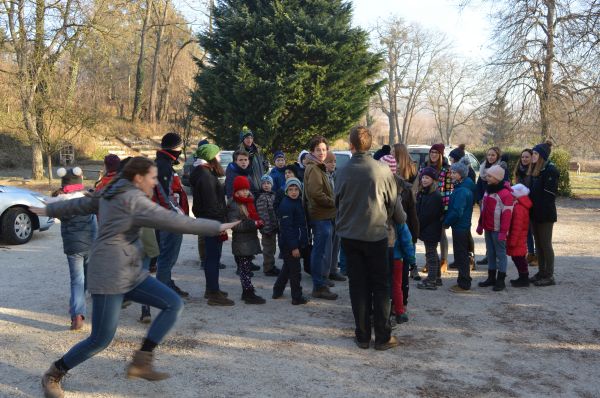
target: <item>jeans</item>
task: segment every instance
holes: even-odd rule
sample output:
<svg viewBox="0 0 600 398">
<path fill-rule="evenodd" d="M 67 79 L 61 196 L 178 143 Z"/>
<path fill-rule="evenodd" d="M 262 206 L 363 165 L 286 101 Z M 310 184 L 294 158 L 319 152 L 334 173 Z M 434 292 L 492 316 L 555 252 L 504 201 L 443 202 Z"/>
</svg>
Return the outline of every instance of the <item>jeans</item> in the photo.
<svg viewBox="0 0 600 398">
<path fill-rule="evenodd" d="M 330 265 L 331 261 L 333 232 L 333 224 L 331 220 L 319 220 L 310 222 L 313 234 L 313 245 L 311 257 L 311 274 L 313 281 L 313 289 L 316 290 L 326 285 L 323 275 L 329 272 Z"/>
<path fill-rule="evenodd" d="M 340 273 L 347 274 L 347 269 L 346 262 L 347 264 L 346 257 L 346 256 L 340 241 L 339 265 Z"/>
<path fill-rule="evenodd" d="M 204 269 L 206 284 L 206 291 L 217 292 L 220 290 L 219 283 L 219 266 L 222 253 L 222 242 L 219 236 L 214 237 L 204 237 L 205 256 Z"/>
<path fill-rule="evenodd" d="M 488 260 L 488 270 L 497 270 L 506 273 L 507 269 L 506 241 L 500 241 L 498 238 L 498 232 L 492 231 L 485 231 L 485 236 L 486 248 Z"/>
<path fill-rule="evenodd" d="M 391 333 L 391 326 L 389 321 L 390 309 L 390 294 L 389 271 L 387 256 L 387 238 L 374 242 L 369 242 L 342 238 L 341 245 L 347 256 L 347 268 L 349 280 L 349 289 L 351 304 L 356 326 L 355 332 L 356 338 L 359 342 L 369 342 L 371 338 L 371 314 L 373 314 L 375 335 L 375 344 L 382 344 L 389 341 Z"/>
<path fill-rule="evenodd" d="M 85 298 L 86 282 L 86 277 L 88 262 L 88 253 L 79 253 L 67 255 L 70 275 L 70 287 L 71 293 L 69 305 L 69 310 L 71 318 L 73 318 L 78 315 L 86 316 L 86 302 Z"/>
<path fill-rule="evenodd" d="M 132 290 L 124 294 L 116 294 L 110 295 L 96 294 L 92 295 L 93 304 L 92 323 L 92 329 L 89 337 L 72 347 L 62 358 L 69 368 L 75 367 L 105 349 L 113 339 L 118 325 L 122 302 L 125 299 L 155 307 L 161 310 L 150 326 L 147 335 L 147 339 L 157 344 L 161 343 L 176 322 L 183 309 L 183 301 L 173 290 L 151 277 L 147 278 Z"/>
<path fill-rule="evenodd" d="M 447 261 L 448 257 L 448 247 L 449 245 L 446 232 L 446 229 L 442 228 L 441 239 L 439 243 L 440 243 L 440 255 L 441 261 Z"/>
<path fill-rule="evenodd" d="M 548 278 L 553 277 L 554 269 L 554 256 L 555 258 L 552 242 L 553 228 L 554 224 L 553 222 L 543 223 L 532 222 L 532 226 L 537 252 L 539 274 L 543 277 Z"/>
<path fill-rule="evenodd" d="M 283 258 L 283 265 L 275 283 L 273 287 L 273 292 L 275 296 L 282 295 L 288 281 L 290 282 L 291 293 L 292 299 L 298 300 L 302 297 L 301 274 L 300 258 L 292 257 L 291 250 L 285 249 L 281 251 Z"/>
<path fill-rule="evenodd" d="M 452 234 L 454 254 L 454 259 L 455 265 L 458 270 L 458 274 L 457 283 L 459 287 L 468 290 L 471 288 L 470 266 L 469 253 L 469 241 L 470 231 L 461 231 L 452 229 Z"/>
<path fill-rule="evenodd" d="M 180 249 L 182 243 L 183 235 L 166 231 L 156 231 L 158 243 L 159 243 L 160 253 L 157 260 L 157 269 L 156 278 L 167 286 L 173 287 L 174 285 L 171 272 L 173 267 L 177 261 Z"/>
</svg>

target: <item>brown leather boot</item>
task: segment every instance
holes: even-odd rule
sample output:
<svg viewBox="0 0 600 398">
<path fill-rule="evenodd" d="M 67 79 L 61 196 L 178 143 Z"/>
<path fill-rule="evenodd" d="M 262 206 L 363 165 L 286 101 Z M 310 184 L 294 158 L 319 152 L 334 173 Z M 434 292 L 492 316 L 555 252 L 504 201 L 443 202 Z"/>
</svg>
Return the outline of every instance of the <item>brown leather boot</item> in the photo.
<svg viewBox="0 0 600 398">
<path fill-rule="evenodd" d="M 42 385 L 44 392 L 44 398 L 64 398 L 64 392 L 60 384 L 62 379 L 67 373 L 59 370 L 53 363 L 49 369 L 44 373 L 42 380 Z"/>
<path fill-rule="evenodd" d="M 447 260 L 442 260 L 440 266 L 440 270 L 441 274 L 443 274 L 447 273 L 448 268 L 448 264 Z"/>
<path fill-rule="evenodd" d="M 150 381 L 157 381 L 166 379 L 170 377 L 169 373 L 164 373 L 155 371 L 152 364 L 153 358 L 153 353 L 145 351 L 136 351 L 132 361 L 128 367 L 127 372 L 128 378 L 141 378 Z"/>
<path fill-rule="evenodd" d="M 70 330 L 74 331 L 82 329 L 84 324 L 84 319 L 82 315 L 76 315 L 76 316 L 72 318 L 70 329 Z"/>
</svg>

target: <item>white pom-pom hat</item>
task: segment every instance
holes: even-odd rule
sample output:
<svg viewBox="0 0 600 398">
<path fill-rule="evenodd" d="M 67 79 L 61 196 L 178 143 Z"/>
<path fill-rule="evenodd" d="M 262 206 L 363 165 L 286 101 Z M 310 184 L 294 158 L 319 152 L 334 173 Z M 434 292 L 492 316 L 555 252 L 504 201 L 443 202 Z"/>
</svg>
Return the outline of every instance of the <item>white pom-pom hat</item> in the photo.
<svg viewBox="0 0 600 398">
<path fill-rule="evenodd" d="M 64 168 L 60 168 L 56 171 L 57 176 L 61 178 L 61 183 L 62 187 L 72 185 L 76 185 L 83 184 L 83 170 L 79 167 L 73 167 L 75 168 L 70 168 L 66 169 Z"/>
</svg>

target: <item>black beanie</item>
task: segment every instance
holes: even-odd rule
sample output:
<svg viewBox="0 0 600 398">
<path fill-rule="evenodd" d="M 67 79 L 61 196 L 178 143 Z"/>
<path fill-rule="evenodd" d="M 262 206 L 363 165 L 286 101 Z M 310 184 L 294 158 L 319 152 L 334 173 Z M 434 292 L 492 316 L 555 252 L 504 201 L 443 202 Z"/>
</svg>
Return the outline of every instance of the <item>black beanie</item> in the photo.
<svg viewBox="0 0 600 398">
<path fill-rule="evenodd" d="M 173 149 L 182 145 L 182 140 L 178 133 L 171 132 L 166 134 L 162 137 L 161 144 L 161 148 L 164 149 Z"/>
</svg>

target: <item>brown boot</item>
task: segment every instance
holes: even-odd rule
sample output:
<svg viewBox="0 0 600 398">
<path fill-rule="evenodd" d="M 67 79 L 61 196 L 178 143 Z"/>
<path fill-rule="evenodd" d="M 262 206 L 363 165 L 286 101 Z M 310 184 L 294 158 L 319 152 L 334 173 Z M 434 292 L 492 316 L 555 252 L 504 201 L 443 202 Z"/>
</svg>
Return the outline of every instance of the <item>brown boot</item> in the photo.
<svg viewBox="0 0 600 398">
<path fill-rule="evenodd" d="M 84 319 L 82 315 L 76 315 L 76 316 L 72 318 L 70 329 L 71 330 L 73 331 L 82 329 L 84 324 Z"/>
<path fill-rule="evenodd" d="M 208 298 L 207 304 L 213 306 L 232 306 L 235 304 L 233 300 L 230 299 L 220 291 L 215 291 L 217 292 L 207 292 L 205 296 Z"/>
<path fill-rule="evenodd" d="M 448 268 L 448 264 L 447 260 L 442 260 L 440 266 L 440 270 L 441 274 L 445 274 L 447 272 Z"/>
<path fill-rule="evenodd" d="M 155 371 L 152 364 L 153 358 L 153 353 L 145 351 L 136 351 L 132 361 L 128 367 L 127 372 L 128 378 L 141 378 L 150 381 L 157 381 L 166 379 L 171 376 L 168 374 Z"/>
<path fill-rule="evenodd" d="M 42 381 L 42 385 L 44 392 L 44 398 L 64 398 L 64 392 L 60 384 L 62 379 L 67 373 L 59 370 L 53 363 L 43 376 Z"/>
<path fill-rule="evenodd" d="M 529 266 L 533 267 L 537 267 L 538 265 L 538 260 L 536 255 L 532 253 L 528 253 L 526 258 L 526 262 L 527 260 Z"/>
</svg>

